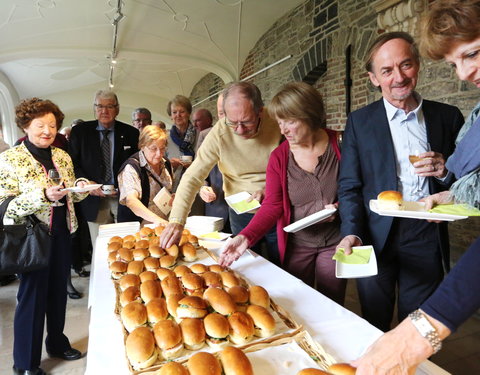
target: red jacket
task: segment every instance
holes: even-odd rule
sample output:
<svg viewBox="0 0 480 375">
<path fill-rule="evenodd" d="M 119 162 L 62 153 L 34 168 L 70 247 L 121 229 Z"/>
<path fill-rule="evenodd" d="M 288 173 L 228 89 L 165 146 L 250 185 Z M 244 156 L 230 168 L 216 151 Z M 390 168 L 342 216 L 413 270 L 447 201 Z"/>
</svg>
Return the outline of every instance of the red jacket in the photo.
<svg viewBox="0 0 480 375">
<path fill-rule="evenodd" d="M 291 208 L 290 200 L 288 195 L 287 178 L 287 172 L 289 153 L 289 143 L 285 140 L 271 153 L 267 167 L 266 174 L 266 188 L 265 197 L 260 208 L 256 213 L 248 225 L 239 233 L 245 236 L 249 242 L 249 246 L 253 245 L 261 239 L 270 229 L 276 222 L 277 226 L 277 238 L 281 264 L 283 263 L 285 256 L 287 241 L 287 232 L 283 231 L 284 227 L 290 224 Z M 340 150 L 337 141 L 337 132 L 326 128 L 329 140 L 339 160 L 340 160 Z"/>
</svg>

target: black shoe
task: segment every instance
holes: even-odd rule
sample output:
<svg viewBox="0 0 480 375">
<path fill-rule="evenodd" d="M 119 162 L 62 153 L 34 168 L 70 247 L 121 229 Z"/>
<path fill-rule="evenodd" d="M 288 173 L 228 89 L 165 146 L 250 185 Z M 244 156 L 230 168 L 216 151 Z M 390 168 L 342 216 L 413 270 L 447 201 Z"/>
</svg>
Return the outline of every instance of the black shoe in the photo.
<svg viewBox="0 0 480 375">
<path fill-rule="evenodd" d="M 79 359 L 82 357 L 82 353 L 78 350 L 73 348 L 71 348 L 62 353 L 58 353 L 48 352 L 48 356 L 58 358 L 69 361 Z"/>
<path fill-rule="evenodd" d="M 68 297 L 71 299 L 81 299 L 83 297 L 82 293 L 81 293 L 74 289 L 73 291 L 67 291 Z"/>
<path fill-rule="evenodd" d="M 6 286 L 17 280 L 17 276 L 15 275 L 6 275 L 0 277 L 0 286 Z"/>
<path fill-rule="evenodd" d="M 16 375 L 47 375 L 47 374 L 43 369 L 39 368 L 38 368 L 34 370 L 22 370 L 15 368 L 15 365 L 13 368 L 13 374 Z"/>
<path fill-rule="evenodd" d="M 75 273 L 80 277 L 88 277 L 90 276 L 90 272 L 84 269 L 85 268 L 80 268 L 82 269 L 75 270 Z"/>
</svg>

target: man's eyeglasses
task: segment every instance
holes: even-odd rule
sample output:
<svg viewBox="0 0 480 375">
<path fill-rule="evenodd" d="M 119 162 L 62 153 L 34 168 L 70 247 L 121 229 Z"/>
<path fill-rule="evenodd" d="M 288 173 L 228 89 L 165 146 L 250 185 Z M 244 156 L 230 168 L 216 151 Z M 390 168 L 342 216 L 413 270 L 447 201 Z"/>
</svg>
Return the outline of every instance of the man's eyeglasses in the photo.
<svg viewBox="0 0 480 375">
<path fill-rule="evenodd" d="M 246 121 L 232 122 L 226 118 L 225 119 L 225 124 L 234 130 L 235 130 L 239 127 L 245 128 L 249 128 L 258 125 L 260 119 L 251 121 Z"/>
<path fill-rule="evenodd" d="M 108 110 L 112 110 L 118 107 L 118 105 L 104 105 L 106 106 L 99 104 L 94 104 L 95 108 L 100 111 L 104 109 Z"/>
</svg>

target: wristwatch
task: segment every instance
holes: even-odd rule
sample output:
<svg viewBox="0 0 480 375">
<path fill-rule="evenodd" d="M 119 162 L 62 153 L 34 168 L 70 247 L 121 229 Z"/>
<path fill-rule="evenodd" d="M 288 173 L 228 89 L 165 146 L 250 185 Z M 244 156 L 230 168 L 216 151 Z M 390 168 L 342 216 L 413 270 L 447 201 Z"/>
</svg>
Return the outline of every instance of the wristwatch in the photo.
<svg viewBox="0 0 480 375">
<path fill-rule="evenodd" d="M 419 310 L 416 310 L 409 314 L 409 318 L 410 318 L 413 324 L 421 335 L 423 337 L 427 339 L 432 347 L 435 355 L 441 348 L 442 344 L 440 337 L 435 329 L 431 324 L 423 313 Z"/>
</svg>

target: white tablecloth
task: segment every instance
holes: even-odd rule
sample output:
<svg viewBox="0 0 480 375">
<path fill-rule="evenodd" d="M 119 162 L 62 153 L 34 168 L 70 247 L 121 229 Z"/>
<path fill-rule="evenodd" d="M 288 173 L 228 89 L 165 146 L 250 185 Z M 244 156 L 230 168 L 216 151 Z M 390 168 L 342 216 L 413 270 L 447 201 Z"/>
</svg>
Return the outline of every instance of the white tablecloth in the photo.
<svg viewBox="0 0 480 375">
<path fill-rule="evenodd" d="M 255 257 L 250 254 L 246 254 L 231 266 L 251 283 L 265 287 L 274 301 L 288 311 L 294 320 L 303 326 L 323 347 L 331 355 L 340 362 L 347 362 L 356 358 L 380 335 L 380 331 L 358 316 L 325 297 L 299 280 L 259 256 Z M 91 312 L 86 375 L 110 374 L 125 375 L 129 374 L 125 356 L 121 323 L 114 314 L 115 294 L 108 268 L 106 247 L 109 236 L 99 237 L 96 244 L 94 276 L 90 291 Z M 448 373 L 427 360 L 417 369 L 417 374 L 430 374 L 447 375 Z"/>
</svg>

